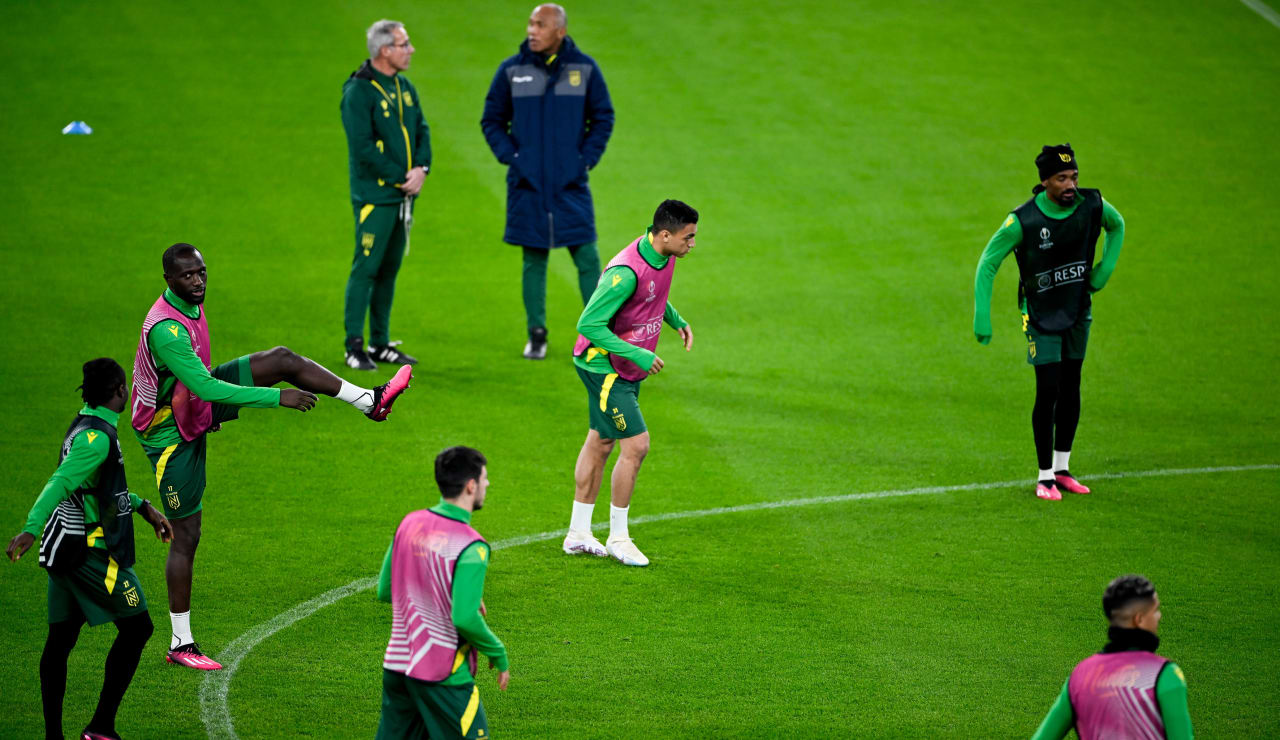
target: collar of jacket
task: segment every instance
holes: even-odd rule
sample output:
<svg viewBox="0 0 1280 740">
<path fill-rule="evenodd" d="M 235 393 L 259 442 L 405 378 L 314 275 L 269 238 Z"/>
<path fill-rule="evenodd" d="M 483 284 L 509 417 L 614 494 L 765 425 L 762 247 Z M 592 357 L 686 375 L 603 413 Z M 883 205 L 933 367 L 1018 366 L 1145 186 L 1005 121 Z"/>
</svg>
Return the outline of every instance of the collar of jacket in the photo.
<svg viewBox="0 0 1280 740">
<path fill-rule="evenodd" d="M 522 42 L 519 48 L 520 61 L 527 64 L 534 64 L 547 67 L 548 72 L 554 76 L 555 73 L 565 60 L 573 57 L 577 57 L 579 53 L 571 37 L 566 35 L 557 54 L 550 65 L 546 65 L 546 56 L 539 53 L 532 52 L 529 48 L 527 39 Z"/>
<path fill-rule="evenodd" d="M 1147 630 L 1136 628 L 1126 628 L 1111 626 L 1108 630 L 1109 641 L 1102 651 L 1104 653 L 1111 653 L 1135 650 L 1139 651 L 1156 652 L 1159 644 L 1159 636 Z"/>
<path fill-rule="evenodd" d="M 350 77 L 359 79 L 376 80 L 381 84 L 385 86 L 394 85 L 394 78 L 385 75 L 375 69 L 372 65 L 370 60 L 366 59 L 359 69 L 352 73 Z"/>
</svg>

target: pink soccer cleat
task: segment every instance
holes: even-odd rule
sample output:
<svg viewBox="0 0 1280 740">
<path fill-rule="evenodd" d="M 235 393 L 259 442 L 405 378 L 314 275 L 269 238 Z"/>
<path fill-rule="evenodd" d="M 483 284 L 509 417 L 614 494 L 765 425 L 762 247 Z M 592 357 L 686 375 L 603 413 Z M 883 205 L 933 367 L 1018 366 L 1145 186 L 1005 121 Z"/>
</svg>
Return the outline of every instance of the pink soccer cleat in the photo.
<svg viewBox="0 0 1280 740">
<path fill-rule="evenodd" d="M 1045 482 L 1038 482 L 1036 489 L 1036 496 L 1041 499 L 1055 501 L 1063 499 L 1061 494 L 1053 482 L 1048 482 L 1048 486 Z"/>
<path fill-rule="evenodd" d="M 205 656 L 201 651 L 196 643 L 189 643 L 170 650 L 165 659 L 171 663 L 199 670 L 220 670 L 223 666 L 219 663 Z"/>
<path fill-rule="evenodd" d="M 412 378 L 412 369 L 410 365 L 403 365 L 389 382 L 374 389 L 374 400 L 373 407 L 366 415 L 371 419 L 378 422 L 385 421 L 391 411 L 393 404 L 403 392 L 409 388 L 409 382 Z"/>
<path fill-rule="evenodd" d="M 97 732 L 86 729 L 80 734 L 81 740 L 119 740 L 119 736 Z"/>
<path fill-rule="evenodd" d="M 1055 471 L 1055 478 L 1057 486 L 1064 488 L 1071 493 L 1080 494 L 1088 494 L 1092 491 L 1078 481 L 1067 471 Z"/>
</svg>

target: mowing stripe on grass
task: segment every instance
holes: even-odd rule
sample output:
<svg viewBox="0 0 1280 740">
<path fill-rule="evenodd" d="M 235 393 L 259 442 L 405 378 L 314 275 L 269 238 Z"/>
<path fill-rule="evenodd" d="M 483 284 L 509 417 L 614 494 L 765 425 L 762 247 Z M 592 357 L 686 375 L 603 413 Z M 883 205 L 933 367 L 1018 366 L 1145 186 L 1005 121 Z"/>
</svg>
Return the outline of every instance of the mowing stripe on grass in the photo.
<svg viewBox="0 0 1280 740">
<path fill-rule="evenodd" d="M 243 658 L 261 642 L 321 609 L 353 594 L 377 587 L 377 577 L 365 577 L 326 592 L 250 629 L 234 640 L 217 656 L 224 665 L 223 670 L 208 672 L 200 688 L 201 719 L 210 738 L 237 738 L 227 701 L 230 684 Z M 924 487 L 756 503 L 691 511 L 678 511 L 632 518 L 629 523 L 638 524 L 734 513 L 895 497 L 1010 488 L 1033 485 L 1033 480 L 996 482 Z M 1280 464 L 1188 468 L 1080 475 L 1079 480 L 1102 480 L 1247 472 L 1280 469 Z M 551 540 L 563 536 L 565 531 L 561 529 L 500 540 L 490 546 L 496 550 Z M 608 523 L 600 522 L 592 529 L 607 529 Z"/>
<path fill-rule="evenodd" d="M 1261 0 L 1241 0 L 1241 2 L 1276 27 L 1280 29 L 1280 13 L 1278 13 Z"/>
</svg>

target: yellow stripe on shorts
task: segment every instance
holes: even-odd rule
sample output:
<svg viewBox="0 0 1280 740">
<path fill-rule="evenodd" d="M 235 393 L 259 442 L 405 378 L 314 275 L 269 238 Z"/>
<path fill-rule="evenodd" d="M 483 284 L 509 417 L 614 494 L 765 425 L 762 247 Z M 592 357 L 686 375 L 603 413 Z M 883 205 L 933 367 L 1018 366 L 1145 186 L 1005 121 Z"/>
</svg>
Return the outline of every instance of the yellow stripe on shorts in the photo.
<svg viewBox="0 0 1280 740">
<path fill-rule="evenodd" d="M 87 534 L 87 547 L 94 547 L 97 539 L 104 537 L 103 528 L 99 526 L 94 530 Z"/>
<path fill-rule="evenodd" d="M 375 204 L 367 204 L 362 207 L 359 216 L 359 224 L 362 225 L 370 214 L 375 210 Z"/>
<path fill-rule="evenodd" d="M 608 399 L 609 393 L 612 386 L 618 377 L 618 373 L 611 373 L 606 376 L 601 388 L 599 409 L 603 412 L 607 412 Z"/>
<path fill-rule="evenodd" d="M 460 725 L 463 736 L 467 735 L 478 710 L 480 701 L 478 687 L 473 685 L 473 690 L 465 711 L 461 718 Z"/>
<path fill-rule="evenodd" d="M 163 475 L 169 459 L 179 445 L 175 444 L 165 448 L 156 466 L 156 481 L 157 491 L 159 491 L 161 486 Z"/>
<path fill-rule="evenodd" d="M 108 594 L 111 594 L 117 579 L 118 569 L 118 565 L 114 558 L 109 555 L 109 563 L 106 576 L 104 580 L 104 584 Z"/>
</svg>

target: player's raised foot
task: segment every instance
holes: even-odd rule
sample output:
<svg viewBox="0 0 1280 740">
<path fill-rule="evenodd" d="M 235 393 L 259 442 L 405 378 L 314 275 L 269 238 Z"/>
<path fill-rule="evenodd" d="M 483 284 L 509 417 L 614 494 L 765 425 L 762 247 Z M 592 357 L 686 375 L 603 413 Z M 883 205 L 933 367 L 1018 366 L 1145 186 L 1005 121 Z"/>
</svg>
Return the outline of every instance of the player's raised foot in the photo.
<svg viewBox="0 0 1280 740">
<path fill-rule="evenodd" d="M 390 413 L 394 402 L 410 387 L 409 382 L 412 378 L 412 369 L 410 365 L 403 365 L 397 372 L 390 381 L 375 388 L 373 408 L 365 414 L 371 419 L 378 422 L 384 421 Z"/>
<path fill-rule="evenodd" d="M 534 327 L 529 330 L 529 339 L 524 348 L 523 355 L 526 359 L 540 360 L 545 358 L 547 347 L 547 330 L 543 327 Z"/>
<path fill-rule="evenodd" d="M 615 539 L 611 538 L 607 542 L 606 549 L 609 555 L 613 557 L 624 565 L 641 567 L 649 565 L 649 559 L 642 553 L 638 549 L 630 538 L 621 538 Z"/>
<path fill-rule="evenodd" d="M 1057 501 L 1062 499 L 1061 494 L 1057 488 L 1054 481 L 1050 480 L 1046 481 L 1039 481 L 1036 488 L 1036 496 L 1041 499 Z"/>
<path fill-rule="evenodd" d="M 223 666 L 219 663 L 205 656 L 195 642 L 179 646 L 169 651 L 166 658 L 168 662 L 187 667 L 200 670 L 220 670 Z"/>
<path fill-rule="evenodd" d="M 374 362 L 391 364 L 406 365 L 415 365 L 419 363 L 417 359 L 399 350 L 397 346 L 400 342 L 392 342 L 387 345 L 375 345 L 371 344 L 368 349 L 368 355 Z"/>
<path fill-rule="evenodd" d="M 1082 484 L 1077 480 L 1066 470 L 1055 471 L 1055 480 L 1058 487 L 1066 489 L 1069 492 L 1077 494 L 1089 494 L 1092 490 Z"/>
<path fill-rule="evenodd" d="M 562 549 L 566 554 L 574 555 L 579 554 L 587 554 L 599 557 L 605 557 L 609 554 L 604 545 L 599 542 L 590 532 L 583 533 L 570 530 L 563 542 Z"/>
</svg>

